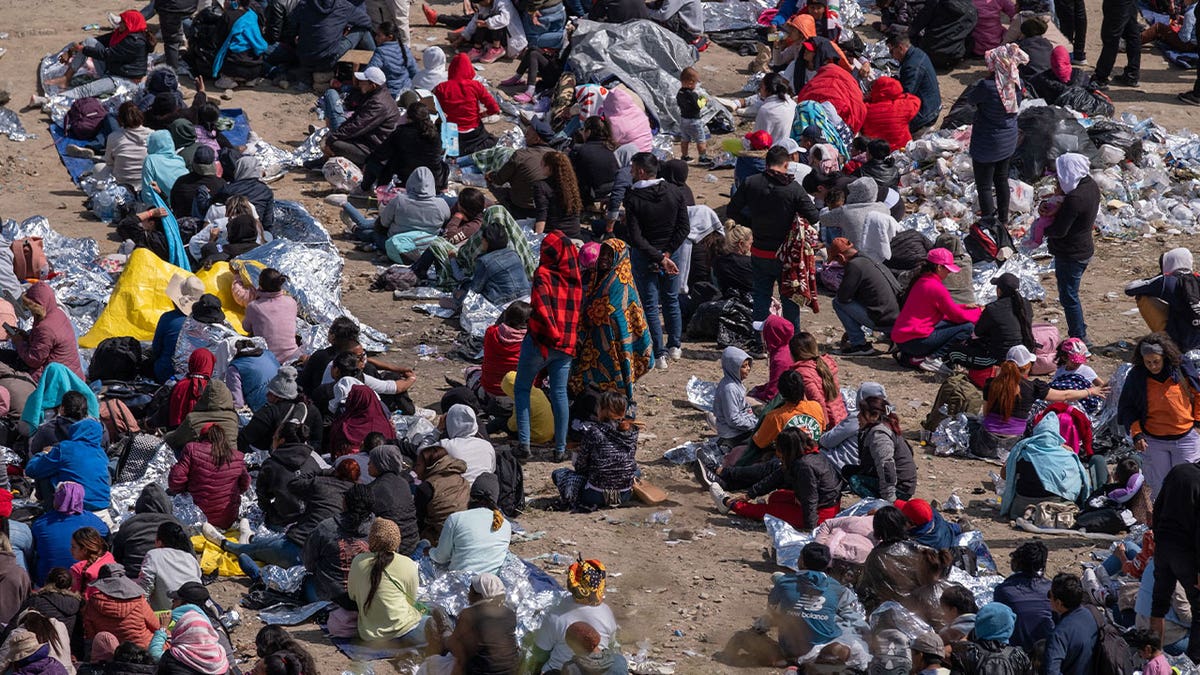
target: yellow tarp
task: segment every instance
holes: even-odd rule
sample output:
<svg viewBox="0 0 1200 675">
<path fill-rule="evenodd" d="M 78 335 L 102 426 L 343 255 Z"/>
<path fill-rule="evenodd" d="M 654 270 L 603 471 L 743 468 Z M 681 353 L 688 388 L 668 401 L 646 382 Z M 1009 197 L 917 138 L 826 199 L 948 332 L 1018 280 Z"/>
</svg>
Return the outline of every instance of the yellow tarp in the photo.
<svg viewBox="0 0 1200 675">
<path fill-rule="evenodd" d="M 199 562 L 202 573 L 206 575 L 216 571 L 223 577 L 230 577 L 245 576 L 237 560 L 237 555 L 224 551 L 201 535 L 193 535 L 191 539 L 194 550 L 202 555 Z M 230 534 L 225 534 L 228 540 L 237 543 L 237 538 Z"/>
<path fill-rule="evenodd" d="M 167 283 L 174 274 L 188 274 L 185 271 L 164 261 L 148 249 L 138 247 L 130 256 L 112 291 L 109 302 L 90 331 L 79 339 L 79 346 L 86 348 L 96 348 L 102 340 L 110 337 L 127 336 L 143 341 L 151 340 L 160 317 L 174 307 L 165 293 Z M 244 334 L 241 323 L 245 310 L 234 301 L 231 290 L 234 277 L 227 262 L 220 262 L 196 274 L 204 283 L 208 291 L 219 297 L 230 325 Z"/>
</svg>

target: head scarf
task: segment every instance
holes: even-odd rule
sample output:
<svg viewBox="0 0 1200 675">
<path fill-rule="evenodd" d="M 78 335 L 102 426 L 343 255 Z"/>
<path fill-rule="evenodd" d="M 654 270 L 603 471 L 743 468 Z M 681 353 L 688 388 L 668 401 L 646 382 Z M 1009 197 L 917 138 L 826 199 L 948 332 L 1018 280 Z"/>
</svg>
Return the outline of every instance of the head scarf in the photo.
<svg viewBox="0 0 1200 675">
<path fill-rule="evenodd" d="M 632 143 L 626 143 L 616 148 L 614 155 L 618 164 L 618 168 L 626 168 L 631 166 L 633 156 L 637 154 L 638 150 L 637 146 Z"/>
<path fill-rule="evenodd" d="M 134 10 L 126 10 L 120 14 L 121 24 L 112 34 L 107 45 L 110 49 L 116 46 L 127 37 L 132 34 L 147 31 L 147 23 L 140 11 Z"/>
<path fill-rule="evenodd" d="M 54 496 L 53 505 L 56 512 L 71 515 L 81 514 L 83 510 L 84 489 L 82 485 L 73 481 L 62 481 L 56 486 Z"/>
<path fill-rule="evenodd" d="M 1073 72 L 1071 63 L 1069 50 L 1064 45 L 1056 45 L 1051 53 L 1051 70 L 1055 77 L 1061 82 L 1065 84 L 1070 82 Z"/>
<path fill-rule="evenodd" d="M 498 477 L 493 473 L 485 472 L 478 475 L 472 484 L 469 492 L 470 502 L 479 505 L 475 508 L 490 508 L 493 516 L 491 527 L 491 531 L 495 532 L 503 525 L 505 521 L 502 513 L 497 506 L 500 496 L 500 486 Z"/>
<path fill-rule="evenodd" d="M 1090 170 L 1090 161 L 1083 155 L 1076 153 L 1065 153 L 1056 158 L 1056 173 L 1061 189 L 1065 194 L 1069 194 L 1075 190 L 1083 178 L 1088 177 Z"/>
<path fill-rule="evenodd" d="M 600 244 L 612 253 L 614 264 L 592 287 L 583 304 L 583 313 L 580 321 L 579 342 L 567 389 L 576 397 L 588 388 L 623 392 L 632 400 L 634 383 L 653 366 L 653 348 L 638 290 L 634 284 L 628 246 L 622 239 L 609 239 Z"/>
<path fill-rule="evenodd" d="M 169 404 L 168 423 L 171 427 L 179 426 L 184 419 L 193 409 L 208 386 L 214 370 L 216 359 L 213 353 L 205 348 L 199 348 L 192 352 L 188 360 L 188 374 L 174 386 L 171 392 Z"/>
<path fill-rule="evenodd" d="M 810 158 L 810 163 L 814 169 L 826 173 L 834 173 L 840 170 L 840 154 L 837 148 L 831 144 L 827 143 L 818 143 L 811 147 L 809 154 Z M 817 155 L 820 155 L 820 160 L 817 159 Z"/>
<path fill-rule="evenodd" d="M 258 246 L 258 231 L 254 217 L 248 214 L 242 214 L 230 219 L 227 224 L 227 244 L 223 250 L 230 256 L 234 257 L 244 254 Z"/>
<path fill-rule="evenodd" d="M 388 518 L 376 518 L 371 525 L 368 537 L 368 547 L 371 552 L 377 553 L 398 551 L 402 542 L 402 535 L 396 523 Z"/>
<path fill-rule="evenodd" d="M 330 431 L 330 450 L 335 458 L 345 454 L 358 451 L 364 438 L 370 433 L 377 431 L 383 434 L 385 438 L 394 438 L 396 433 L 378 396 L 368 386 L 361 384 L 356 384 L 351 387 L 334 418 Z"/>
<path fill-rule="evenodd" d="M 119 644 L 119 641 L 114 634 L 106 631 L 101 631 L 95 635 L 92 641 L 90 656 L 92 662 L 104 662 L 112 660 L 115 650 Z"/>
<path fill-rule="evenodd" d="M 553 231 L 544 237 L 541 248 L 540 263 L 534 274 L 531 292 L 532 313 L 529 322 L 529 333 L 538 344 L 544 355 L 549 348 L 561 351 L 571 356 L 575 355 L 582 298 L 582 284 L 576 247 L 561 231 Z"/>
<path fill-rule="evenodd" d="M 151 133 L 147 140 L 147 155 L 143 162 L 142 181 L 143 199 L 148 202 L 154 202 L 150 195 L 155 193 L 150 184 L 155 182 L 163 195 L 169 195 L 176 180 L 189 172 L 184 159 L 177 154 L 171 133 L 164 128 Z"/>
<path fill-rule="evenodd" d="M 599 560 L 583 560 L 581 556 L 576 562 L 569 567 L 567 583 L 568 589 L 575 601 L 580 604 L 597 606 L 603 603 L 605 593 L 606 575 L 606 568 Z"/>
<path fill-rule="evenodd" d="M 1189 249 L 1181 247 L 1166 252 L 1163 256 L 1162 265 L 1162 271 L 1164 275 L 1168 275 L 1178 271 L 1186 271 L 1190 272 L 1193 268 L 1193 256 Z"/>
<path fill-rule="evenodd" d="M 447 60 L 444 51 L 438 47 L 428 47 L 422 53 L 422 68 L 412 79 L 412 86 L 418 89 L 431 90 L 439 84 L 447 80 Z"/>
<path fill-rule="evenodd" d="M 185 666 L 202 675 L 222 675 L 228 671 L 229 666 L 224 648 L 220 644 L 218 635 L 207 617 L 197 611 L 188 611 L 176 622 L 171 634 L 168 653 L 176 660 Z"/>
<path fill-rule="evenodd" d="M 371 450 L 369 454 L 369 462 L 374 465 L 380 473 L 399 473 L 403 470 L 405 463 L 404 458 L 399 448 L 394 445 L 382 445 Z"/>
<path fill-rule="evenodd" d="M 1017 96 L 1021 86 L 1019 67 L 1029 62 L 1029 56 L 1014 43 L 1008 43 L 985 52 L 985 61 L 988 68 L 993 74 L 997 90 L 1006 112 L 1011 113 L 1017 113 L 1019 106 Z"/>
<path fill-rule="evenodd" d="M 34 430 L 43 423 L 47 410 L 61 405 L 63 395 L 68 391 L 80 392 L 87 399 L 89 416 L 99 417 L 99 403 L 96 395 L 80 377 L 64 365 L 53 362 L 48 364 L 39 377 L 34 391 L 27 399 L 21 414 L 21 422 Z"/>
</svg>

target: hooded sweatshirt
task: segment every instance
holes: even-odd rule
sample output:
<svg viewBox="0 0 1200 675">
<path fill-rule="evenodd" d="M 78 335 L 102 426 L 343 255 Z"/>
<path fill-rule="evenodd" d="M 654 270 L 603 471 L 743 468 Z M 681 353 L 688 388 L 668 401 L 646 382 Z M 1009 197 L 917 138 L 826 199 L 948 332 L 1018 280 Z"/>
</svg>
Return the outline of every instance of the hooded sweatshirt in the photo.
<svg viewBox="0 0 1200 675">
<path fill-rule="evenodd" d="M 70 484 L 56 491 L 53 509 L 33 521 L 31 528 L 37 552 L 37 566 L 34 578 L 35 586 L 44 584 L 48 572 L 55 567 L 70 568 L 77 562 L 71 552 L 71 537 L 76 530 L 85 527 L 94 527 L 103 538 L 109 536 L 109 527 L 93 513 L 83 511 L 83 488 L 77 484 Z"/>
<path fill-rule="evenodd" d="M 420 538 L 415 504 L 408 476 L 409 472 L 404 468 L 404 460 L 398 448 L 394 446 L 383 446 L 370 451 L 370 463 L 375 466 L 379 474 L 369 485 L 374 504 L 373 511 L 379 518 L 386 518 L 396 523 L 401 535 L 400 552 L 406 555 L 410 554 L 415 550 Z"/>
<path fill-rule="evenodd" d="M 1022 514 L 1010 512 L 1016 494 L 1018 463 L 1025 462 L 1032 466 L 1043 489 L 1066 500 L 1081 504 L 1090 492 L 1090 480 L 1088 470 L 1084 468 L 1076 454 L 1064 446 L 1065 442 L 1059 430 L 1060 423 L 1057 415 L 1046 415 L 1033 429 L 1031 434 L 1017 442 L 1013 447 L 1006 462 L 1006 474 L 1008 478 L 1002 503 L 1000 516 L 1014 518 Z"/>
<path fill-rule="evenodd" d="M 415 499 L 421 526 L 421 536 L 436 546 L 444 523 L 451 514 L 465 510 L 469 499 L 470 484 L 462 477 L 467 467 L 462 460 L 447 455 L 442 457 L 426 468 L 423 481 L 417 488 Z"/>
<path fill-rule="evenodd" d="M 152 183 L 156 184 L 161 194 L 169 196 L 176 180 L 189 172 L 184 159 L 176 153 L 174 141 L 170 132 L 164 129 L 155 131 L 148 136 L 146 149 L 147 154 L 144 160 L 141 181 L 141 189 L 144 195 L 148 195 L 153 191 Z"/>
<path fill-rule="evenodd" d="M 483 473 L 494 473 L 496 469 L 496 451 L 489 441 L 478 437 L 478 425 L 474 410 L 469 406 L 457 403 L 447 411 L 445 418 L 447 437 L 439 443 L 451 456 L 461 460 L 467 465 L 463 477 L 469 483 L 474 483 L 476 477 Z"/>
<path fill-rule="evenodd" d="M 48 452 L 38 454 L 29 460 L 25 472 L 30 478 L 50 480 L 54 487 L 64 481 L 72 481 L 84 486 L 83 507 L 90 512 L 109 508 L 110 502 L 110 475 L 108 469 L 108 457 L 102 445 L 103 430 L 99 421 L 91 418 L 86 418 L 71 425 L 69 440 L 62 441 Z"/>
<path fill-rule="evenodd" d="M 866 137 L 887 140 L 892 151 L 903 149 L 912 138 L 909 126 L 921 109 L 921 101 L 915 94 L 905 93 L 900 82 L 892 77 L 879 77 L 873 84 L 866 105 L 866 116 L 861 132 Z"/>
<path fill-rule="evenodd" d="M 789 343 L 795 332 L 794 326 L 788 321 L 777 315 L 769 315 L 762 324 L 762 340 L 768 354 L 769 375 L 767 382 L 754 388 L 749 395 L 762 401 L 771 401 L 778 393 L 778 381 L 780 376 L 794 364 L 789 347 Z"/>
<path fill-rule="evenodd" d="M 194 408 L 185 418 L 181 425 L 164 436 L 163 440 L 174 449 L 180 450 L 189 443 L 198 439 L 201 430 L 207 423 L 215 423 L 221 425 L 228 439 L 232 442 L 237 438 L 239 419 L 234 409 L 232 395 L 224 382 L 215 379 L 210 382 Z"/>
<path fill-rule="evenodd" d="M 105 146 L 104 161 L 111 171 L 114 178 L 119 184 L 130 185 L 140 185 L 142 178 L 143 163 L 147 154 L 147 142 L 152 130 L 144 126 L 130 128 L 121 128 L 107 137 Z"/>
<path fill-rule="evenodd" d="M 435 178 L 429 169 L 423 166 L 417 168 L 406 180 L 406 193 L 396 197 L 384 207 L 380 217 L 381 224 L 387 228 L 387 236 L 391 237 L 398 234 L 414 232 L 427 234 L 431 238 L 436 235 L 442 226 L 450 217 L 450 210 L 445 200 L 438 198 L 436 193 Z"/>
<path fill-rule="evenodd" d="M 475 80 L 475 70 L 465 52 L 454 56 L 449 68 L 449 78 L 435 87 L 433 92 L 447 120 L 458 125 L 460 134 L 472 131 L 481 125 L 480 105 L 484 107 L 486 116 L 494 115 L 499 112 L 499 107 L 494 98 L 481 83 Z"/>
<path fill-rule="evenodd" d="M 139 495 L 135 503 L 133 515 L 122 522 L 120 527 L 114 535 L 112 543 L 112 550 L 114 557 L 125 569 L 128 576 L 135 578 L 140 574 L 143 557 L 148 551 L 154 548 L 158 529 L 162 524 L 179 521 L 174 517 L 172 504 L 164 489 L 156 483 L 148 483 Z"/>
<path fill-rule="evenodd" d="M 445 53 L 440 47 L 428 47 L 422 53 L 422 67 L 412 79 L 412 88 L 431 91 L 438 85 L 447 80 L 447 65 Z"/>
<path fill-rule="evenodd" d="M 848 239 L 862 252 L 866 218 L 871 212 L 891 217 L 887 206 L 876 201 L 878 194 L 878 186 L 873 179 L 865 176 L 852 181 L 847 189 L 846 201 L 844 205 L 829 211 L 820 217 L 820 223 L 827 228 L 840 228 L 843 236 Z M 881 262 L 875 254 L 869 257 Z"/>
<path fill-rule="evenodd" d="M 613 89 L 605 98 L 601 108 L 601 115 L 609 121 L 612 133 L 612 144 L 619 146 L 629 143 L 634 144 L 639 152 L 650 152 L 652 148 L 653 136 L 646 113 L 635 102 L 632 94 L 622 89 Z"/>
<path fill-rule="evenodd" d="M 632 250 L 640 254 L 646 260 L 654 264 L 660 261 L 664 253 L 673 254 L 689 236 L 691 226 L 684 195 L 678 188 L 661 179 L 637 181 L 625 194 L 625 222 L 617 231 L 618 235 L 629 243 Z"/>
<path fill-rule="evenodd" d="M 311 447 L 304 444 L 285 444 L 274 449 L 263 463 L 259 473 L 256 488 L 259 505 L 263 512 L 265 525 L 277 529 L 296 522 L 304 513 L 304 500 L 288 486 L 301 473 L 315 473 L 320 470 Z"/>
<path fill-rule="evenodd" d="M 742 364 L 751 357 L 738 347 L 725 347 L 720 360 L 724 377 L 717 384 L 713 405 L 713 412 L 716 419 L 718 436 L 722 439 L 732 439 L 743 435 L 753 430 L 757 424 L 757 419 L 746 399 L 746 389 L 742 381 L 740 372 Z"/>
<path fill-rule="evenodd" d="M 59 306 L 53 289 L 46 282 L 37 282 L 24 293 L 28 299 L 45 309 L 45 317 L 35 321 L 26 340 L 17 347 L 17 353 L 27 366 L 32 377 L 36 379 L 40 377 L 44 368 L 52 362 L 64 365 L 81 378 L 86 378 L 81 366 L 75 333 L 69 318 Z"/>
</svg>

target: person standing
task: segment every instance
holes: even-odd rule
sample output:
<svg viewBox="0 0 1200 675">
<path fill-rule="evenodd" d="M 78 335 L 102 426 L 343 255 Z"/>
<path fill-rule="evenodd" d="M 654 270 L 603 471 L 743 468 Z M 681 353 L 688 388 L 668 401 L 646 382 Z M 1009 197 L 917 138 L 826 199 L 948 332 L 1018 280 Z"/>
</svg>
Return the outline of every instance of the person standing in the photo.
<svg viewBox="0 0 1200 675">
<path fill-rule="evenodd" d="M 1087 11 L 1085 0 L 1055 0 L 1054 7 L 1059 27 L 1064 36 L 1071 42 L 1072 50 L 1070 60 L 1072 64 L 1080 65 L 1086 62 Z M 1108 10 L 1106 1 L 1104 10 L 1106 14 Z"/>
<path fill-rule="evenodd" d="M 1110 77 L 1123 40 L 1127 57 L 1127 64 L 1122 74 L 1111 79 L 1111 84 L 1130 87 L 1137 87 L 1140 79 L 1141 29 L 1139 23 L 1140 12 L 1137 0 L 1104 0 L 1102 7 L 1102 20 L 1100 32 L 1102 49 L 1090 82 L 1093 87 L 1103 90 L 1107 89 L 1110 83 Z M 1082 44 L 1076 40 L 1075 45 Z"/>
<path fill-rule="evenodd" d="M 680 190 L 658 177 L 660 161 L 650 152 L 638 152 L 631 162 L 633 184 L 624 197 L 625 218 L 623 228 L 616 234 L 629 244 L 633 275 L 650 330 L 656 366 L 664 370 L 668 367 L 667 356 L 677 360 L 681 357 L 682 318 L 678 298 L 680 283 L 678 250 L 690 232 L 690 223 L 684 196 Z"/>
<path fill-rule="evenodd" d="M 1189 462 L 1173 467 L 1163 481 L 1154 502 L 1154 555 L 1153 591 L 1150 617 L 1150 629 L 1162 638 L 1164 630 L 1164 618 L 1170 609 L 1177 586 L 1182 586 L 1192 610 L 1187 656 L 1195 661 L 1200 661 L 1200 593 L 1195 584 L 1200 568 L 1200 552 L 1197 548 L 1197 542 L 1200 538 L 1200 523 L 1195 516 L 1200 504 L 1200 465 Z"/>
<path fill-rule="evenodd" d="M 777 257 L 777 252 L 786 241 L 797 216 L 804 218 L 812 225 L 818 222 L 819 213 L 811 198 L 786 170 L 791 156 L 784 147 L 774 146 L 766 152 L 766 168 L 762 173 L 749 177 L 734 195 L 727 208 L 727 214 L 738 222 L 749 227 L 753 234 L 751 253 L 753 312 L 753 321 L 763 321 L 769 312 L 774 288 L 779 283 L 784 317 L 799 329 L 799 305 L 783 294 L 781 280 L 782 266 Z"/>
<path fill-rule="evenodd" d="M 1165 334 L 1155 333 L 1141 339 L 1135 347 L 1132 359 L 1133 366 L 1121 391 L 1118 422 L 1130 432 L 1136 450 L 1142 454 L 1141 461 L 1146 482 L 1156 494 L 1167 475 L 1174 466 L 1200 461 L 1200 436 L 1194 428 L 1200 417 L 1200 394 L 1194 380 L 1184 372 L 1179 348 Z"/>
<path fill-rule="evenodd" d="M 1053 256 L 1060 301 L 1066 316 L 1069 337 L 1079 338 L 1088 344 L 1086 324 L 1079 295 L 1081 279 L 1094 253 L 1093 229 L 1099 209 L 1101 198 L 1099 187 L 1090 176 L 1090 161 L 1083 155 L 1076 153 L 1066 153 L 1056 158 L 1056 170 L 1060 189 L 1066 196 L 1052 222 L 1045 230 L 1049 253 Z"/>
<path fill-rule="evenodd" d="M 198 0 L 154 0 L 152 4 L 159 18 L 160 28 L 165 55 L 165 63 L 180 74 L 188 74 L 187 66 L 180 61 L 180 49 L 184 43 L 184 36 L 183 23 L 195 13 L 198 7 Z"/>
<path fill-rule="evenodd" d="M 1008 225 L 1010 193 L 1008 185 L 1009 163 L 1017 147 L 1018 133 L 1017 114 L 1021 98 L 1021 83 L 1012 66 L 1028 58 L 1016 45 L 1006 45 L 986 53 L 985 59 L 990 76 L 979 80 L 967 94 L 967 100 L 976 106 L 969 150 L 977 189 L 981 221 Z"/>
</svg>

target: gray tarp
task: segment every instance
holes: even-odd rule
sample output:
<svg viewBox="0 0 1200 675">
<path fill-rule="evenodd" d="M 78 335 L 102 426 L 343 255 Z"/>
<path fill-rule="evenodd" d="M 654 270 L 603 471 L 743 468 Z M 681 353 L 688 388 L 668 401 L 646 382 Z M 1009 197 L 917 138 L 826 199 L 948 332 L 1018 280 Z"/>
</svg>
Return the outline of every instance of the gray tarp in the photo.
<svg viewBox="0 0 1200 675">
<path fill-rule="evenodd" d="M 684 68 L 695 65 L 697 59 L 695 50 L 674 34 L 652 21 L 644 20 L 629 22 L 619 25 L 580 20 L 571 40 L 569 64 L 579 84 L 602 80 L 611 75 L 616 77 L 641 99 L 649 113 L 657 119 L 662 132 L 674 134 L 679 130 L 679 113 L 675 98 L 679 86 L 678 75 Z M 710 95 L 703 119 L 707 122 L 717 115 L 725 116 L 732 125 L 732 115 Z"/>
</svg>

